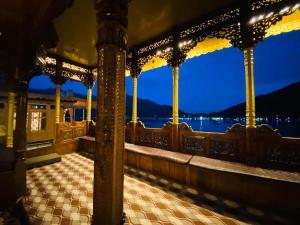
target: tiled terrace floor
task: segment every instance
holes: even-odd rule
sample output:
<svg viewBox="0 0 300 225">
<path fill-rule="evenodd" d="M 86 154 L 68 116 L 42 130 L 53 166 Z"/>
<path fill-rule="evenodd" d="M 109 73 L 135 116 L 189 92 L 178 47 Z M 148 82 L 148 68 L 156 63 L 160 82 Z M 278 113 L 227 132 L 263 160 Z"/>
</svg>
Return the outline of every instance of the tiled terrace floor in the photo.
<svg viewBox="0 0 300 225">
<path fill-rule="evenodd" d="M 140 224 L 144 225 L 151 224 L 174 224 L 178 225 L 201 224 L 221 224 L 223 225 L 246 224 L 241 221 L 252 224 L 256 224 L 253 220 L 253 218 L 265 225 L 265 212 L 257 209 L 242 206 L 232 201 L 220 199 L 212 195 L 205 193 L 200 193 L 195 190 L 137 170 L 126 168 L 124 191 L 124 210 L 126 214 L 126 224 Z M 27 178 L 29 193 L 24 202 L 24 205 L 29 216 L 31 224 L 63 224 L 90 224 L 92 215 L 93 177 L 93 161 L 77 154 L 64 155 L 61 162 L 39 168 L 33 169 L 27 172 Z M 277 223 L 290 224 L 284 219 L 279 216 Z"/>
</svg>

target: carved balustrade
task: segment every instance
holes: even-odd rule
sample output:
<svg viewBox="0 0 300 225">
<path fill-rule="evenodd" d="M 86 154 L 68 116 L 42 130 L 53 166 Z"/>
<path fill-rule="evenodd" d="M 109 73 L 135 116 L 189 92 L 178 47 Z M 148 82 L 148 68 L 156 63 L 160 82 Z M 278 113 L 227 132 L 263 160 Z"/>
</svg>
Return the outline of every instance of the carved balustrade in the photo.
<svg viewBox="0 0 300 225">
<path fill-rule="evenodd" d="M 87 127 L 86 122 L 84 121 L 80 122 L 66 123 L 62 123 L 64 122 L 57 124 L 56 137 L 56 143 L 69 140 L 72 140 L 86 135 Z"/>
<path fill-rule="evenodd" d="M 214 158 L 221 159 L 233 161 L 243 161 L 243 152 L 245 148 L 245 129 L 242 125 L 237 124 L 230 128 L 224 133 L 207 132 L 203 132 L 193 131 L 192 128 L 185 123 L 179 124 L 179 141 L 180 151 L 186 153 L 195 155 L 199 155 Z"/>
<path fill-rule="evenodd" d="M 162 129 L 158 128 L 145 128 L 144 124 L 140 122 L 138 122 L 136 126 L 136 144 L 141 145 L 159 148 L 164 149 L 171 150 L 171 138 L 172 132 L 171 134 L 172 128 L 171 126 L 168 122 Z M 127 128 L 126 131 L 128 130 Z"/>
<path fill-rule="evenodd" d="M 245 162 L 247 156 L 246 147 L 246 127 L 240 124 L 236 124 L 231 127 L 224 133 L 192 131 L 194 130 L 184 122 L 179 125 L 179 130 L 178 141 L 179 151 L 184 153 L 231 161 Z M 300 138 L 282 137 L 278 132 L 278 131 L 267 125 L 259 125 L 256 129 L 256 148 L 255 153 L 258 159 L 257 166 L 296 171 L 300 171 Z M 163 128 L 146 128 L 142 122 L 138 122 L 136 129 L 136 144 L 146 146 L 164 149 L 171 150 L 172 136 L 172 132 L 171 123 L 166 124 Z M 125 128 L 126 132 L 126 142 L 131 142 L 132 128 L 128 123 Z"/>
<path fill-rule="evenodd" d="M 271 127 L 267 125 L 261 125 L 257 127 L 256 131 L 257 147 L 257 151 L 259 155 L 259 165 L 264 166 L 288 170 L 295 170 L 300 171 L 300 138 L 283 137 L 279 134 L 278 130 L 275 130 Z"/>
</svg>

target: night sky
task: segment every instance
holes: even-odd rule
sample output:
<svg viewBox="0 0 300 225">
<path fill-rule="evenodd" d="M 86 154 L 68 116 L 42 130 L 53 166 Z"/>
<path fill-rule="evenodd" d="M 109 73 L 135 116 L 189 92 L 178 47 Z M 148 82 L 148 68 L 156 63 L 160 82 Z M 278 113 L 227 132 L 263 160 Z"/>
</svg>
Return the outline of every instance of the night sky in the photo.
<svg viewBox="0 0 300 225">
<path fill-rule="evenodd" d="M 179 108 L 184 111 L 193 113 L 198 112 L 208 113 L 209 112 L 219 111 L 234 105 L 245 101 L 245 81 L 243 55 L 241 51 L 235 48 L 228 48 L 188 60 L 181 67 L 179 73 Z M 255 83 L 255 94 L 259 95 L 268 93 L 286 86 L 295 82 L 300 81 L 300 31 L 296 31 L 269 38 L 258 44 L 254 51 Z M 138 98 L 149 99 L 160 104 L 172 105 L 172 69 L 169 67 L 164 67 L 142 73 L 138 80 Z M 43 88 L 55 87 L 46 76 L 40 76 L 32 79 L 30 83 L 30 88 L 45 89 Z M 62 87 L 63 90 L 73 90 L 78 93 L 86 94 L 86 88 L 80 82 L 68 81 Z M 132 96 L 132 82 L 130 77 L 126 77 L 126 93 Z M 93 87 L 93 94 L 96 95 L 96 87 Z"/>
</svg>

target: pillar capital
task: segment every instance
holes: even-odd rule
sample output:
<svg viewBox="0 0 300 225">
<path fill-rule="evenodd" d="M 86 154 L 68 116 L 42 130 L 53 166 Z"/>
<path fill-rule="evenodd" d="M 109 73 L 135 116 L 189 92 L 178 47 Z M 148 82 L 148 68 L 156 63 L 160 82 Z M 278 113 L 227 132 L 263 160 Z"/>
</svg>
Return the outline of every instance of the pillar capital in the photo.
<svg viewBox="0 0 300 225">
<path fill-rule="evenodd" d="M 186 54 L 180 50 L 177 46 L 174 46 L 172 53 L 167 57 L 167 64 L 170 66 L 174 68 L 175 67 L 179 67 L 186 59 Z"/>
<path fill-rule="evenodd" d="M 129 68 L 130 72 L 130 76 L 133 78 L 138 78 L 141 73 L 142 69 L 142 66 L 144 66 L 140 64 L 138 58 L 138 54 L 137 49 L 134 48 L 132 51 L 132 56 L 131 60 L 127 63 L 127 67 Z"/>
<path fill-rule="evenodd" d="M 127 37 L 128 15 L 128 0 L 103 0 L 99 1 L 95 0 L 96 4 L 95 4 L 98 27 L 98 36 L 97 49 L 101 48 L 102 45 L 109 44 L 115 45 L 123 49 L 127 49 Z"/>
<path fill-rule="evenodd" d="M 62 85 L 66 82 L 66 78 L 58 75 L 54 76 L 50 76 L 50 80 L 55 84 L 58 85 Z"/>
<path fill-rule="evenodd" d="M 92 89 L 95 83 L 96 77 L 92 74 L 94 73 L 90 72 L 89 73 L 82 75 L 80 78 L 82 82 L 85 86 L 88 89 Z"/>
</svg>

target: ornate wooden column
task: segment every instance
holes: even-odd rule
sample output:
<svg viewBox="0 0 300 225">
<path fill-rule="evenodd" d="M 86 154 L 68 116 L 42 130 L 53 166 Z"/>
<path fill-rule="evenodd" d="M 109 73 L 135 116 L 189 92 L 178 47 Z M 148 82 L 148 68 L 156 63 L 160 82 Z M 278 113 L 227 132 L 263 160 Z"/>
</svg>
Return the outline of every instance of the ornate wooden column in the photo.
<svg viewBox="0 0 300 225">
<path fill-rule="evenodd" d="M 60 106 L 61 108 L 60 104 L 61 98 L 60 100 L 61 96 L 61 85 L 58 83 L 56 83 L 56 102 L 55 100 L 56 105 L 55 103 L 56 114 L 55 119 L 56 117 L 56 123 L 60 123 Z"/>
<path fill-rule="evenodd" d="M 251 48 L 246 48 L 244 51 L 245 74 L 246 86 L 246 128 L 255 128 L 256 126 L 255 105 L 255 99 L 254 78 L 254 74 L 253 53 L 253 48 L 249 47 Z"/>
<path fill-rule="evenodd" d="M 123 213 L 123 187 L 124 173 L 123 169 L 124 163 L 123 157 L 124 151 L 124 141 L 125 137 L 124 133 L 125 117 L 125 65 L 127 38 L 127 20 L 128 4 L 127 0 L 104 0 L 100 1 L 95 1 L 95 6 L 97 11 L 98 33 L 98 41 L 97 45 L 98 59 L 98 86 L 96 136 L 96 142 L 94 170 L 93 224 L 102 225 L 116 225 L 124 222 Z"/>
<path fill-rule="evenodd" d="M 81 77 L 81 79 L 84 85 L 86 86 L 87 90 L 87 103 L 86 107 L 87 113 L 87 121 L 88 123 L 91 122 L 92 118 L 91 120 L 92 101 L 92 89 L 94 85 L 95 79 L 96 79 L 93 74 L 92 72 L 89 73 Z"/>
<path fill-rule="evenodd" d="M 179 70 L 180 66 L 185 60 L 186 56 L 178 47 L 177 39 L 175 37 L 175 42 L 173 48 L 172 54 L 167 59 L 168 65 L 172 66 L 173 70 L 173 106 L 172 115 L 173 119 L 172 124 L 173 124 L 172 133 L 172 148 L 173 152 L 178 150 L 179 139 L 178 135 L 179 117 L 179 106 L 178 91 L 179 83 L 178 85 L 179 77 Z"/>
<path fill-rule="evenodd" d="M 62 77 L 62 71 L 61 66 L 62 68 L 62 63 L 59 61 L 57 61 L 56 69 L 56 73 L 55 76 L 51 76 L 50 79 L 56 86 L 56 90 L 55 111 L 56 111 L 55 118 L 56 125 L 57 124 L 61 122 L 60 119 L 61 115 L 60 114 L 61 104 L 60 106 L 61 100 L 61 85 L 62 85 L 66 82 L 66 78 L 64 77 Z"/>
<path fill-rule="evenodd" d="M 26 74 L 21 74 L 16 77 L 22 77 L 16 81 L 16 110 L 16 126 L 14 134 L 13 144 L 15 153 L 16 154 L 15 159 L 16 160 L 15 167 L 16 174 L 15 175 L 15 179 L 17 183 L 15 193 L 18 195 L 24 195 L 26 191 L 26 169 L 25 160 L 26 156 L 27 138 L 27 108 L 28 82 L 26 78 L 25 80 Z M 19 72 L 19 68 L 16 71 L 17 75 Z M 24 73 L 26 72 L 20 71 L 20 73 Z"/>
<path fill-rule="evenodd" d="M 253 49 L 252 47 L 248 47 L 244 49 L 245 76 L 246 86 L 246 152 L 246 162 L 249 164 L 253 164 L 253 165 L 257 163 L 258 157 L 260 154 L 255 150 L 257 149 L 256 142 L 256 127 L 255 104 L 255 97 L 254 78 L 254 74 L 253 53 Z"/>
<path fill-rule="evenodd" d="M 91 117 L 92 101 L 92 88 L 88 88 L 87 93 L 87 122 L 90 122 L 91 121 Z"/>
<path fill-rule="evenodd" d="M 65 83 L 66 80 L 67 79 L 61 76 L 61 71 L 60 67 L 61 63 L 58 63 L 56 71 L 56 75 L 51 77 L 50 78 L 52 82 L 56 85 L 56 90 L 55 113 L 56 132 L 56 135 L 59 134 L 59 129 L 60 117 L 61 117 L 60 112 L 61 104 L 60 106 L 61 98 L 61 85 Z M 57 136 L 56 137 L 57 139 Z"/>
<path fill-rule="evenodd" d="M 246 163 L 254 165 L 257 163 L 259 155 L 261 155 L 257 152 L 256 131 L 255 104 L 254 78 L 253 50 L 256 44 L 260 40 L 262 40 L 265 27 L 261 27 L 258 31 L 250 22 L 252 15 L 252 9 L 251 2 L 247 2 L 246 4 L 242 4 L 240 11 L 241 11 L 241 16 L 240 31 L 241 33 L 239 41 L 239 48 L 243 51 L 244 55 L 245 72 L 246 94 L 246 150 L 245 159 Z"/>
<path fill-rule="evenodd" d="M 179 69 L 179 65 L 178 67 L 177 65 L 173 67 L 173 111 L 172 115 L 173 119 L 173 124 L 179 124 L 179 108 L 178 97 L 178 91 Z"/>
<path fill-rule="evenodd" d="M 139 77 L 132 75 L 133 89 L 132 104 L 132 122 L 136 123 L 137 121 L 137 78 Z"/>
<path fill-rule="evenodd" d="M 132 105 L 132 110 L 131 129 L 131 143 L 135 143 L 136 141 L 136 134 L 137 116 L 137 112 L 138 114 L 137 107 L 137 81 L 139 76 L 141 72 L 141 68 L 138 64 L 137 57 L 137 53 L 134 49 L 133 53 L 133 57 L 132 62 L 130 66 L 130 73 L 132 78 L 133 86 Z"/>
<path fill-rule="evenodd" d="M 15 92 L 11 92 L 13 91 L 9 92 L 8 93 L 8 120 L 7 129 L 6 146 L 8 148 L 13 148 L 13 132 L 14 114 L 15 96 Z"/>
</svg>

